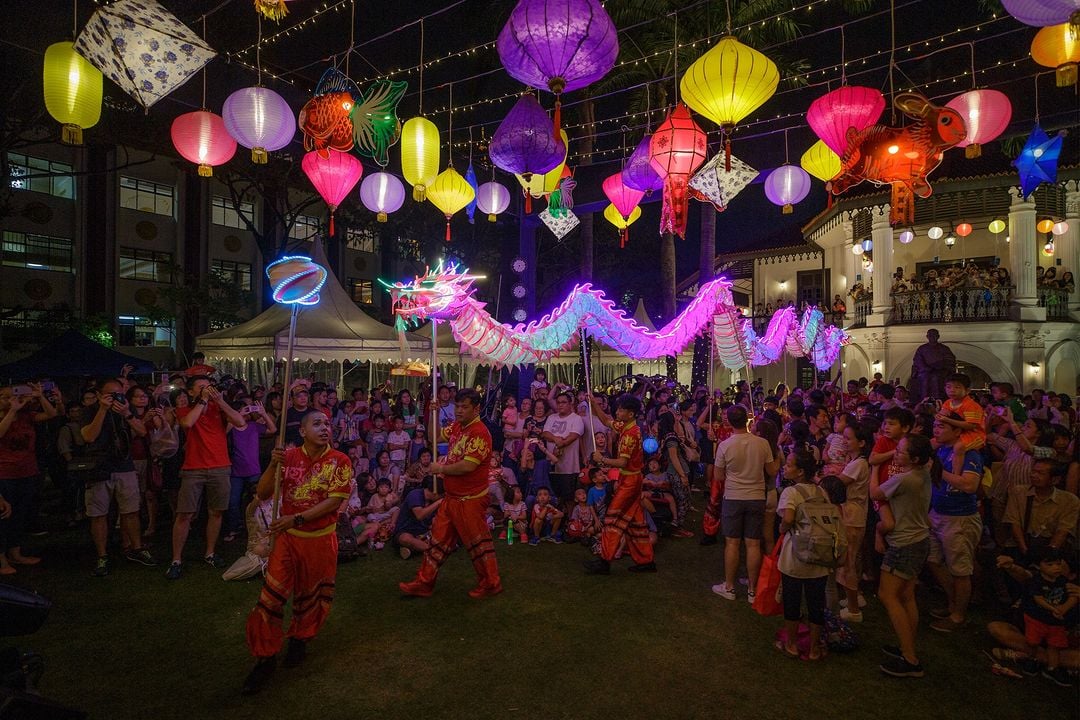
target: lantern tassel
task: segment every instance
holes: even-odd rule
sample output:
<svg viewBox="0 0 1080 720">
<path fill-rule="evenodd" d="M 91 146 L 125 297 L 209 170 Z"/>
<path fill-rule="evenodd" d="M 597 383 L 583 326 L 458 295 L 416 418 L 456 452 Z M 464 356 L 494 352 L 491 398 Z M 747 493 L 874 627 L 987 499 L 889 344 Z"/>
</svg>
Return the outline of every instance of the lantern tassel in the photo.
<svg viewBox="0 0 1080 720">
<path fill-rule="evenodd" d="M 61 139 L 61 143 L 72 145 L 83 145 L 83 135 L 81 126 L 73 124 L 65 124 L 62 126 Z"/>
<path fill-rule="evenodd" d="M 447 217 L 445 236 L 445 240 L 447 243 L 451 242 L 451 226 L 449 217 Z"/>
<path fill-rule="evenodd" d="M 496 222 L 497 218 L 497 215 L 493 214 L 488 214 L 488 220 L 491 224 L 492 223 Z"/>
<path fill-rule="evenodd" d="M 377 222 L 382 223 L 386 223 L 388 219 L 387 213 L 383 212 L 379 212 L 377 215 Z"/>
<path fill-rule="evenodd" d="M 419 202 L 424 202 L 426 199 L 426 186 L 418 184 L 413 186 L 413 190 L 412 194 L 414 201 Z"/>
<path fill-rule="evenodd" d="M 524 206 L 526 214 L 532 214 L 532 198 L 530 193 L 527 190 L 525 193 L 525 199 Z"/>
<path fill-rule="evenodd" d="M 197 172 L 200 177 L 212 177 L 212 166 L 207 164 L 199 164 L 198 167 Z"/>
<path fill-rule="evenodd" d="M 676 176 L 669 174 L 664 182 L 663 198 L 660 229 L 661 233 L 669 232 L 677 234 L 681 238 L 685 239 L 689 198 L 688 193 L 687 178 L 684 174 Z"/>
<path fill-rule="evenodd" d="M 620 233 L 620 249 L 625 248 L 626 244 L 628 240 L 628 227 L 623 227 Z"/>
<path fill-rule="evenodd" d="M 731 143 L 730 136 L 725 135 L 725 172 L 731 173 Z"/>
<path fill-rule="evenodd" d="M 329 219 L 329 236 L 333 237 L 335 234 L 334 209 L 335 208 L 331 208 Z"/>
<path fill-rule="evenodd" d="M 267 164 L 268 160 L 268 154 L 264 147 L 255 147 L 251 149 L 251 156 L 253 164 Z"/>
<path fill-rule="evenodd" d="M 559 95 L 556 94 L 554 110 L 554 118 L 553 122 L 554 128 L 554 136 L 557 140 L 560 138 L 561 118 L 561 100 Z"/>
</svg>

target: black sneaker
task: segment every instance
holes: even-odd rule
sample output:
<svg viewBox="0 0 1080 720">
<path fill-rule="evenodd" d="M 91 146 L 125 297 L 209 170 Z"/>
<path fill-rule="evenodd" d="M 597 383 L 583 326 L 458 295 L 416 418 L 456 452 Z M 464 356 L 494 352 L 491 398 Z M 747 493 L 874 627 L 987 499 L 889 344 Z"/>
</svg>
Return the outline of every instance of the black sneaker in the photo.
<svg viewBox="0 0 1080 720">
<path fill-rule="evenodd" d="M 703 535 L 699 543 L 700 546 L 708 546 L 715 545 L 719 542 L 715 535 Z"/>
<path fill-rule="evenodd" d="M 1052 670 L 1048 669 L 1044 669 L 1042 672 L 1042 676 L 1050 680 L 1061 687 L 1072 687 L 1072 679 L 1065 668 L 1059 667 Z"/>
<path fill-rule="evenodd" d="M 925 675 L 921 664 L 912 664 L 902 657 L 896 658 L 891 657 L 879 665 L 880 671 L 893 677 L 904 678 L 921 678 Z"/>
<path fill-rule="evenodd" d="M 585 563 L 584 564 L 586 574 L 595 575 L 610 575 L 610 563 L 602 558 L 598 557 Z"/>
<path fill-rule="evenodd" d="M 294 668 L 300 665 L 306 657 L 306 643 L 296 638 L 289 638 L 286 655 L 282 663 L 282 668 Z"/>
<path fill-rule="evenodd" d="M 883 653 L 891 658 L 904 658 L 901 650 L 898 646 L 894 645 L 885 645 L 880 648 Z"/>
<path fill-rule="evenodd" d="M 215 553 L 204 557 L 204 562 L 212 567 L 216 569 L 223 569 L 228 566 L 228 563 L 219 555 Z"/>
<path fill-rule="evenodd" d="M 181 578 L 182 574 L 182 565 L 178 562 L 172 562 L 167 570 L 165 575 L 168 580 L 177 580 Z"/>
<path fill-rule="evenodd" d="M 259 659 L 245 680 L 240 694 L 247 696 L 256 694 L 264 687 L 276 668 L 276 657 L 271 657 Z"/>
<path fill-rule="evenodd" d="M 1034 676 L 1039 674 L 1039 663 L 1034 659 L 1030 657 L 1020 661 L 1020 669 L 1023 674 L 1029 676 Z"/>
<path fill-rule="evenodd" d="M 156 560 L 145 547 L 140 549 L 126 552 L 124 554 L 125 559 L 147 566 L 152 567 L 158 564 Z"/>
<path fill-rule="evenodd" d="M 649 563 L 636 564 L 629 567 L 627 571 L 634 573 L 657 573 L 657 567 L 655 562 L 647 562 Z"/>
<path fill-rule="evenodd" d="M 92 577 L 104 577 L 109 575 L 111 568 L 111 562 L 108 556 L 100 556 L 92 572 Z"/>
</svg>

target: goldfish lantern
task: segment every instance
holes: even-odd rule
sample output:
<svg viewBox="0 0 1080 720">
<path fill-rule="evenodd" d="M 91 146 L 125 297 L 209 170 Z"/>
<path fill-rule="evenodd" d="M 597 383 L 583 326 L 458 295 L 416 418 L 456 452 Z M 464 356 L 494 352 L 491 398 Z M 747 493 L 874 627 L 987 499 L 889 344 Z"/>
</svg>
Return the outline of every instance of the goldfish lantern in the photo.
<svg viewBox="0 0 1080 720">
<path fill-rule="evenodd" d="M 453 215 L 467 206 L 475 198 L 475 192 L 464 177 L 452 167 L 449 167 L 436 177 L 435 181 L 427 188 L 427 199 L 443 213 L 446 219 L 446 241 L 451 242 L 451 229 L 450 222 Z"/>
<path fill-rule="evenodd" d="M 326 203 L 330 211 L 329 228 L 329 236 L 335 235 L 334 214 L 337 208 L 357 184 L 363 173 L 361 162 L 354 155 L 327 149 L 325 157 L 318 151 L 307 152 L 302 160 L 302 169 Z"/>
<path fill-rule="evenodd" d="M 813 101 L 807 112 L 807 122 L 822 141 L 839 156 L 846 152 L 849 127 L 860 131 L 878 122 L 885 107 L 885 99 L 881 92 L 874 88 L 855 86 L 842 86 Z"/>
<path fill-rule="evenodd" d="M 1080 25 L 1080 0 L 1002 0 L 1003 5 L 1008 13 L 1023 24 L 1038 27 L 1043 27 L 1065 23 L 1070 23 L 1074 26 Z"/>
<path fill-rule="evenodd" d="M 654 191 L 662 189 L 664 184 L 663 180 L 652 166 L 650 159 L 650 149 L 651 135 L 646 134 L 639 143 L 622 170 L 623 182 L 627 187 L 650 194 Z"/>
<path fill-rule="evenodd" d="M 100 119 L 103 88 L 103 74 L 75 50 L 72 42 L 59 42 L 49 46 L 45 53 L 43 73 L 44 98 L 46 107 L 51 116 L 63 125 L 61 137 L 62 142 L 69 144 L 82 144 L 82 130 L 95 126 Z"/>
<path fill-rule="evenodd" d="M 228 134 L 222 117 L 206 110 L 200 110 L 178 116 L 173 122 L 171 128 L 171 135 L 174 146 L 181 156 L 198 165 L 198 175 L 204 177 L 212 177 L 212 166 L 223 164 L 232 158 L 237 148 L 237 142 Z"/>
<path fill-rule="evenodd" d="M 396 176 L 385 172 L 376 172 L 363 179 L 360 188 L 360 198 L 365 207 L 370 211 L 376 213 L 377 221 L 381 223 L 387 222 L 387 215 L 400 209 L 404 201 L 405 193 L 404 186 Z"/>
<path fill-rule="evenodd" d="M 616 27 L 598 0 L 519 0 L 497 39 L 496 48 L 503 66 L 513 78 L 531 87 L 552 92 L 556 96 L 554 126 L 556 138 L 560 127 L 560 93 L 582 88 L 604 77 L 613 67 L 618 55 L 619 47 Z"/>
<path fill-rule="evenodd" d="M 1068 87 L 1077 83 L 1078 64 L 1080 60 L 1080 29 L 1067 23 L 1042 28 L 1032 41 L 1031 50 L 1032 59 L 1040 65 L 1056 69 L 1056 83 L 1058 87 Z"/>
<path fill-rule="evenodd" d="M 782 207 L 783 214 L 790 214 L 793 210 L 793 205 L 804 199 L 809 192 L 811 184 L 810 178 L 807 172 L 801 168 L 791 165 L 784 165 L 777 168 L 769 174 L 764 183 L 766 195 L 771 202 Z"/>
<path fill-rule="evenodd" d="M 1011 104 L 1007 96 L 999 91 L 987 89 L 966 92 L 951 99 L 945 106 L 956 111 L 963 118 L 966 129 L 966 138 L 956 145 L 965 149 L 965 157 L 971 159 L 981 156 L 981 145 L 998 137 L 1007 127 L 1011 119 L 1012 109 Z"/>
<path fill-rule="evenodd" d="M 266 272 L 272 291 L 272 297 L 275 302 L 288 305 L 316 305 L 319 301 L 319 291 L 329 277 L 326 269 L 304 256 L 287 256 L 267 265 Z"/>
<path fill-rule="evenodd" d="M 779 80 L 779 73 L 775 63 L 758 51 L 740 42 L 733 36 L 726 36 L 687 68 L 680 82 L 681 98 L 690 108 L 719 125 L 725 139 L 725 157 L 730 157 L 730 135 L 736 124 L 759 107 L 775 93 Z"/>
<path fill-rule="evenodd" d="M 613 204 L 609 204 L 605 209 L 603 213 L 605 219 L 613 225 L 620 231 L 620 248 L 624 248 L 629 238 L 628 233 L 628 227 L 640 218 L 642 212 L 640 207 L 636 206 L 633 209 L 628 215 L 624 216 L 620 210 Z"/>
<path fill-rule="evenodd" d="M 821 139 L 814 144 L 801 156 L 800 166 L 811 175 L 827 183 L 840 172 L 841 164 L 839 155 L 831 150 Z"/>
<path fill-rule="evenodd" d="M 252 161 L 257 164 L 267 164 L 268 152 L 279 150 L 290 143 L 296 131 L 296 123 L 291 109 L 285 99 L 272 90 L 261 86 L 238 89 L 227 97 L 222 108 L 222 115 L 226 131 L 241 145 L 251 150 Z"/>
<path fill-rule="evenodd" d="M 328 156 L 330 150 L 349 152 L 354 147 L 353 129 L 351 114 L 355 101 L 351 92 L 344 90 L 327 91 L 320 94 L 317 87 L 316 95 L 304 105 L 299 114 L 298 125 L 304 136 L 304 149 L 308 151 L 317 150 L 324 158 Z M 320 87 L 325 86 L 326 74 L 320 82 Z"/>
<path fill-rule="evenodd" d="M 914 223 L 914 196 L 929 197 L 933 191 L 926 177 L 941 163 L 944 151 L 965 139 L 966 131 L 962 117 L 954 109 L 932 105 L 924 96 L 914 93 L 899 93 L 894 100 L 896 107 L 915 121 L 904 128 L 873 125 L 861 131 L 851 128 L 848 132 L 849 140 L 848 147 L 841 159 L 841 171 L 831 182 L 831 193 L 837 195 L 865 180 L 877 185 L 891 185 L 890 223 L 910 225 Z"/>
<path fill-rule="evenodd" d="M 508 208 L 510 200 L 510 194 L 508 189 L 500 183 L 492 181 L 479 186 L 477 191 L 476 202 L 480 211 L 487 214 L 489 222 L 495 222 L 497 215 L 503 212 Z"/>
<path fill-rule="evenodd" d="M 706 160 L 707 140 L 705 132 L 694 122 L 686 105 L 680 103 L 657 128 L 650 140 L 650 162 L 654 170 L 664 181 L 663 203 L 660 228 L 661 232 L 675 232 L 682 238 L 685 234 L 689 202 L 688 183 L 691 175 Z"/>
<path fill-rule="evenodd" d="M 401 132 L 401 156 L 402 172 L 406 182 L 413 186 L 413 199 L 418 202 L 425 201 L 427 188 L 436 180 L 440 159 L 440 140 L 438 128 L 430 121 L 422 117 L 417 117 L 406 121 Z"/>
<path fill-rule="evenodd" d="M 640 217 L 639 204 L 645 193 L 626 186 L 621 171 L 610 176 L 603 181 L 602 187 L 605 194 L 611 202 L 609 208 L 613 208 L 621 224 L 612 220 L 607 209 L 605 209 L 605 217 L 620 229 L 620 247 L 624 247 L 628 238 L 628 227 L 633 221 L 632 217 L 636 209 Z"/>
</svg>

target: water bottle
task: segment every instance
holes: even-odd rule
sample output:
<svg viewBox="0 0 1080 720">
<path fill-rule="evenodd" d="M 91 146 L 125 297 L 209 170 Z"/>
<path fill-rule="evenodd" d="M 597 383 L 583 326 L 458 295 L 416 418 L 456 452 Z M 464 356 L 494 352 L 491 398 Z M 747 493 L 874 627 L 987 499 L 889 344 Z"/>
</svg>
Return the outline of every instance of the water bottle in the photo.
<svg viewBox="0 0 1080 720">
<path fill-rule="evenodd" d="M 514 544 L 514 524 L 512 519 L 508 518 L 507 521 L 507 534 L 506 532 L 508 546 Z"/>
</svg>

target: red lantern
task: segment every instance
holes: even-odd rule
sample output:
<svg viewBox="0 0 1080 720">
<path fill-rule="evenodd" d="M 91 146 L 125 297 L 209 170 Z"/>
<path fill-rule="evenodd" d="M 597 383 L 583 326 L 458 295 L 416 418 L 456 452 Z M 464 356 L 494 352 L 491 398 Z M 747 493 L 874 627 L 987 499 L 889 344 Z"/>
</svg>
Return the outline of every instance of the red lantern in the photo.
<svg viewBox="0 0 1080 720">
<path fill-rule="evenodd" d="M 689 202 L 688 185 L 690 177 L 706 159 L 707 149 L 707 135 L 692 118 L 688 109 L 684 104 L 680 103 L 657 128 L 650 139 L 650 163 L 659 176 L 664 180 L 663 202 L 660 228 L 661 232 L 674 232 L 682 238 L 685 234 Z"/>
<path fill-rule="evenodd" d="M 644 192 L 630 188 L 623 183 L 621 171 L 606 178 L 602 185 L 604 192 L 624 221 L 628 221 L 643 197 Z M 624 247 L 628 239 L 628 223 L 620 229 L 620 247 Z"/>
<path fill-rule="evenodd" d="M 198 174 L 203 177 L 212 177 L 212 166 L 221 165 L 230 160 L 235 153 L 237 144 L 227 131 L 223 120 L 219 115 L 205 110 L 200 110 L 178 116 L 173 122 L 171 128 L 171 138 L 176 149 L 182 157 L 198 165 Z"/>
<path fill-rule="evenodd" d="M 960 237 L 966 237 L 971 234 L 973 230 L 972 226 L 968 223 L 964 222 L 959 224 L 955 229 L 955 233 Z"/>
<path fill-rule="evenodd" d="M 329 233 L 332 237 L 335 233 L 334 213 L 341 202 L 352 190 L 361 178 L 363 170 L 361 162 L 354 155 L 325 149 L 308 152 L 302 160 L 302 168 L 307 176 L 330 209 Z M 326 153 L 325 157 L 319 153 Z"/>
</svg>

